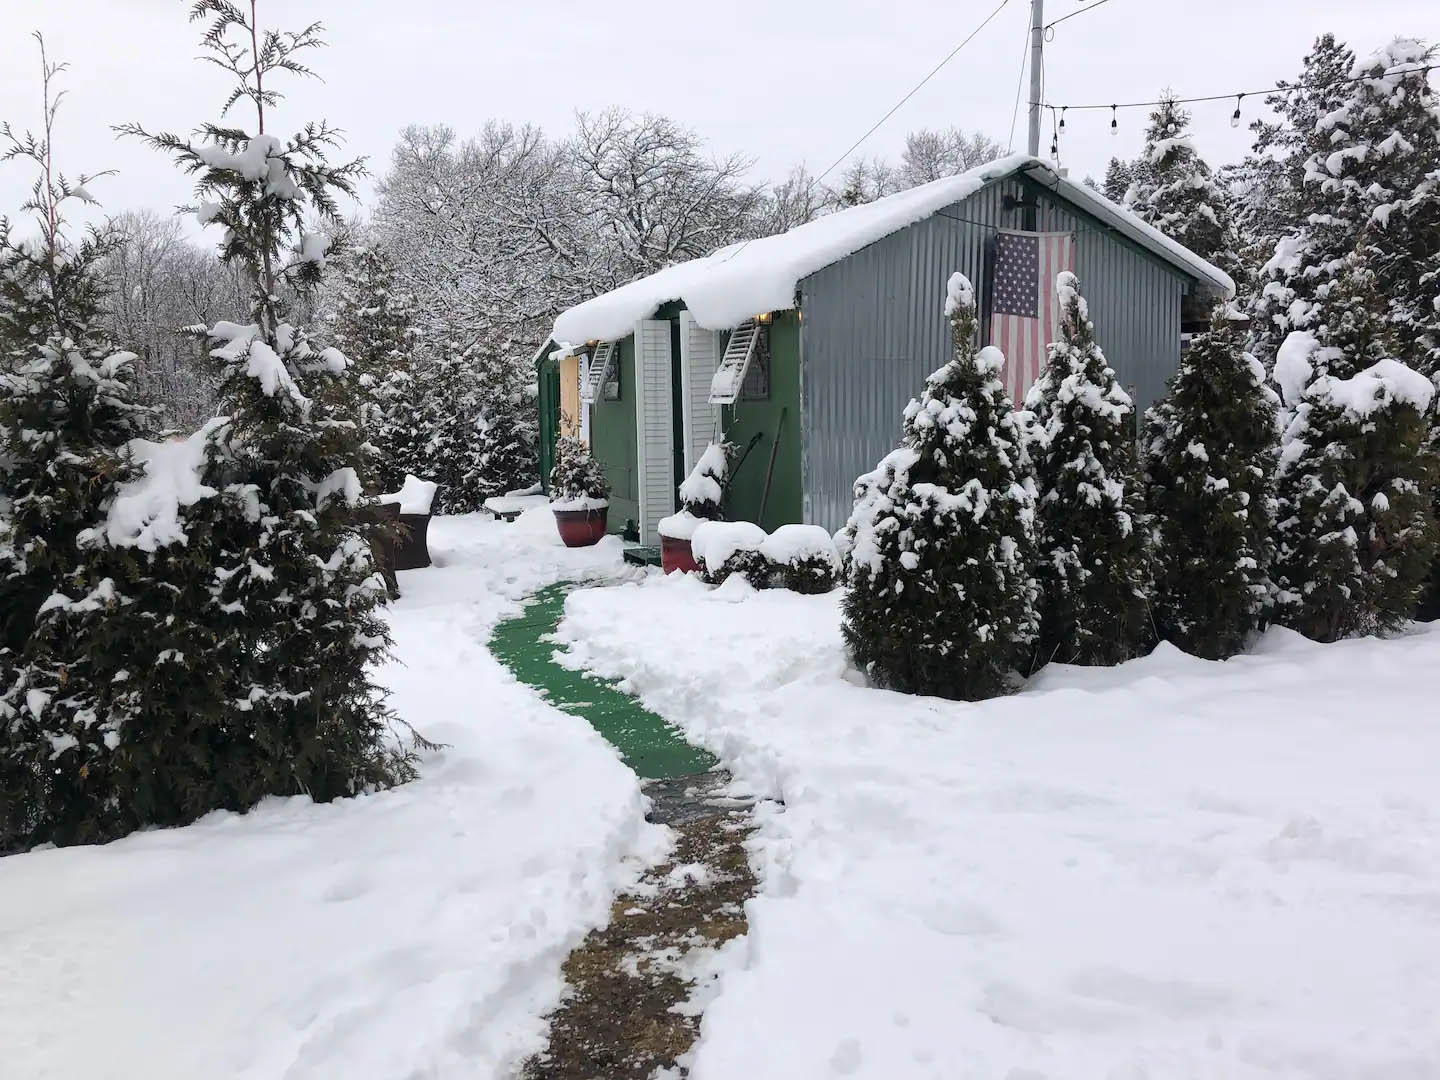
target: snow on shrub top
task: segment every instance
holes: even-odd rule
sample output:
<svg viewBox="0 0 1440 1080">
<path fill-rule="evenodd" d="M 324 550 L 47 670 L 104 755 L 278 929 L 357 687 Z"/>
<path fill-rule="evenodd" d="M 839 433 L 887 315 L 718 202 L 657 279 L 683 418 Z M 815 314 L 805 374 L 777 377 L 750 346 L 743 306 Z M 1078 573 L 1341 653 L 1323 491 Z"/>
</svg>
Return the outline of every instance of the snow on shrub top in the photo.
<svg viewBox="0 0 1440 1080">
<path fill-rule="evenodd" d="M 772 564 L 792 566 L 809 559 L 817 559 L 826 563 L 838 574 L 840 567 L 840 559 L 834 540 L 822 526 L 808 524 L 787 524 L 779 527 L 760 545 L 759 550 Z"/>
<path fill-rule="evenodd" d="M 1393 404 L 1407 405 L 1422 413 L 1427 410 L 1434 393 L 1434 386 L 1429 379 L 1394 359 L 1383 359 L 1348 380 L 1325 375 L 1313 383 L 1307 396 L 1318 399 L 1322 398 L 1361 417 L 1366 417 Z"/>
<path fill-rule="evenodd" d="M 400 513 L 422 515 L 430 513 L 437 486 L 435 482 L 427 481 L 407 473 L 399 491 L 379 496 L 379 503 L 400 503 Z"/>
<path fill-rule="evenodd" d="M 697 517 L 712 517 L 718 514 L 723 495 L 723 485 L 727 476 L 728 464 L 724 447 L 720 444 L 711 442 L 695 466 L 679 487 L 679 494 L 685 509 Z"/>
<path fill-rule="evenodd" d="M 754 523 L 739 521 L 735 522 L 701 521 L 694 530 L 691 539 L 692 553 L 696 560 L 712 572 L 719 569 L 735 552 L 759 550 L 767 538 L 765 531 Z"/>
<path fill-rule="evenodd" d="M 960 308 L 973 306 L 974 300 L 974 288 L 968 279 L 963 273 L 955 272 L 948 281 L 944 313 L 947 318 L 953 317 Z"/>
<path fill-rule="evenodd" d="M 122 485 L 108 510 L 106 521 L 100 533 L 109 545 L 152 552 L 174 543 L 184 544 L 188 541 L 180 510 L 218 493 L 202 482 L 208 446 L 228 422 L 225 418 L 213 418 L 187 439 L 163 442 L 135 439 L 128 444 L 134 460 L 143 470 L 138 477 Z"/>
</svg>

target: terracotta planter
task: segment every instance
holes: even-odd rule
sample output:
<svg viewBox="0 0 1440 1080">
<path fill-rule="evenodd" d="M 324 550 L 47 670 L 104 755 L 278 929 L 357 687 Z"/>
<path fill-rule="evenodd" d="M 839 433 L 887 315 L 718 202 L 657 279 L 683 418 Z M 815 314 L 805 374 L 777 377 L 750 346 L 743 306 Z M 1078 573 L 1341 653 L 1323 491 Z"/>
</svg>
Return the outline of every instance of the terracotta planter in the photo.
<svg viewBox="0 0 1440 1080">
<path fill-rule="evenodd" d="M 597 509 L 583 510 L 553 510 L 560 538 L 567 547 L 582 547 L 595 545 L 606 533 L 608 506 Z"/>
<path fill-rule="evenodd" d="M 667 574 L 674 572 L 695 572 L 700 569 L 694 558 L 690 540 L 667 537 L 661 535 L 661 550 L 662 570 Z"/>
</svg>

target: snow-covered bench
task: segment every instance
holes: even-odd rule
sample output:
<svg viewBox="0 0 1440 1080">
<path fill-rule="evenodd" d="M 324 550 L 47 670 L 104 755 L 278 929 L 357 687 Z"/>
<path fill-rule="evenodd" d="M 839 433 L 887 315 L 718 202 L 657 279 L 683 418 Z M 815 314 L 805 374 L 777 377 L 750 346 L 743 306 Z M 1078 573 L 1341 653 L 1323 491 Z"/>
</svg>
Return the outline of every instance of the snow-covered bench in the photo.
<svg viewBox="0 0 1440 1080">
<path fill-rule="evenodd" d="M 482 505 L 483 509 L 491 514 L 494 518 L 508 522 L 515 521 L 525 510 L 538 506 L 546 505 L 549 501 L 547 495 L 536 493 L 511 493 L 503 496 L 496 496 L 486 499 Z"/>
</svg>

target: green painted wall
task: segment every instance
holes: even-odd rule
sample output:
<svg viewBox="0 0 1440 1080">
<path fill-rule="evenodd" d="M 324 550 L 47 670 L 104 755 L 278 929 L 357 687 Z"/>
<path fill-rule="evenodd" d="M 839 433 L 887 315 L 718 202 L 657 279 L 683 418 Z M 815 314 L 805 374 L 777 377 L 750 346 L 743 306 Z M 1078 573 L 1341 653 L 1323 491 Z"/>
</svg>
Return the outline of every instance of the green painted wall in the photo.
<svg viewBox="0 0 1440 1080">
<path fill-rule="evenodd" d="M 801 451 L 799 372 L 799 321 L 796 311 L 778 312 L 769 329 L 771 377 L 770 397 L 763 400 L 744 400 L 723 409 L 722 419 L 727 439 L 743 448 L 757 432 L 761 436 L 737 470 L 727 492 L 726 515 L 732 519 L 755 521 L 767 530 L 802 520 Z M 591 453 L 602 463 L 611 484 L 609 527 L 612 532 L 625 532 L 627 522 L 638 521 L 638 479 L 636 451 L 634 336 L 618 343 L 621 400 L 596 402 L 591 405 Z M 673 320 L 672 389 L 677 482 L 683 478 L 683 445 L 680 394 L 678 304 L 666 304 L 655 317 Z M 778 432 L 780 437 L 762 520 L 760 510 L 770 458 Z"/>
<path fill-rule="evenodd" d="M 539 445 L 539 469 L 542 488 L 548 493 L 550 472 L 553 467 L 560 420 L 560 384 L 559 363 L 547 357 L 537 363 L 537 407 L 539 411 L 540 440 Z"/>
<path fill-rule="evenodd" d="M 634 338 L 630 336 L 619 342 L 617 347 L 621 389 L 619 401 L 596 401 L 591 405 L 590 434 L 592 454 L 603 466 L 612 488 L 608 518 L 608 530 L 617 533 L 627 531 L 627 522 L 638 522 L 638 478 L 636 458 L 635 382 Z"/>
<path fill-rule="evenodd" d="M 771 366 L 770 395 L 766 400 L 742 400 L 721 410 L 726 439 L 742 450 L 758 431 L 761 437 L 736 470 L 727 493 L 726 516 L 736 520 L 755 521 L 769 532 L 781 525 L 802 522 L 802 509 L 799 317 L 796 311 L 777 312 L 768 330 Z M 763 516 L 760 510 L 772 450 L 776 445 L 777 431 L 779 440 Z"/>
</svg>

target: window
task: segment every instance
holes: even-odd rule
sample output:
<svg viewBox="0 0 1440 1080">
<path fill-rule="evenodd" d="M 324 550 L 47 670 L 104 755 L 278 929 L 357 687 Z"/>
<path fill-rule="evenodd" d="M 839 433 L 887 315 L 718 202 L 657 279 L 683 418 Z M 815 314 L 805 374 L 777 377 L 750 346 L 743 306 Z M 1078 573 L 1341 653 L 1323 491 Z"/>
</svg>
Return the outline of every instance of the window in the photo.
<svg viewBox="0 0 1440 1080">
<path fill-rule="evenodd" d="M 755 348 L 752 354 L 742 384 L 740 400 L 767 400 L 770 395 L 770 355 L 768 345 L 768 327 L 761 326 Z"/>
</svg>

